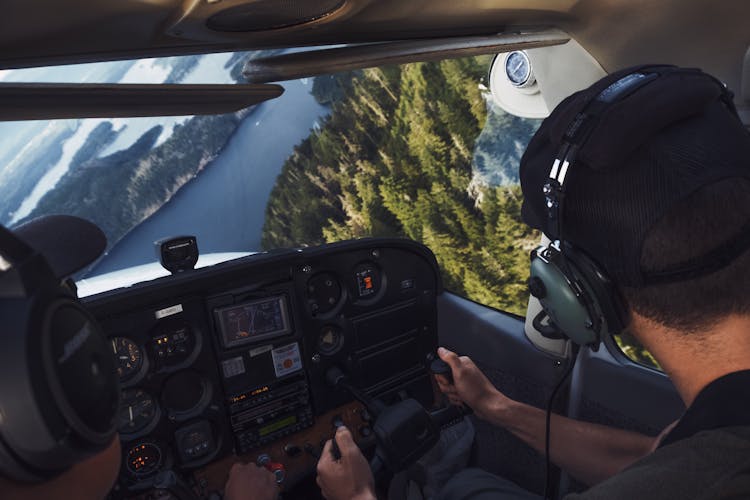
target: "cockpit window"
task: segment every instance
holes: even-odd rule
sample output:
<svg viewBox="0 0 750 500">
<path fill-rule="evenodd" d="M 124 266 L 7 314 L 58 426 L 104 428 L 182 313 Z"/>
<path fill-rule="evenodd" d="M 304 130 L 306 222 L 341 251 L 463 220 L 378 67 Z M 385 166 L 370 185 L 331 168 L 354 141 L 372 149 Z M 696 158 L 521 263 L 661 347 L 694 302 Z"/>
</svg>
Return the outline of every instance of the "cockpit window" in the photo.
<svg viewBox="0 0 750 500">
<path fill-rule="evenodd" d="M 0 190 L 0 221 L 11 226 L 45 213 L 70 213 L 90 219 L 104 229 L 110 244 L 107 255 L 77 278 L 81 279 L 155 262 L 154 240 L 184 234 L 196 234 L 201 253 L 262 251 L 282 247 L 295 247 L 366 236 L 409 237 L 427 244 L 437 254 L 447 288 L 484 304 L 520 314 L 525 310 L 528 253 L 539 237 L 520 222 L 519 158 L 539 122 L 509 116 L 491 104 L 485 84 L 489 56 L 385 67 L 281 83 L 286 89 L 281 97 L 236 114 L 214 116 L 72 120 L 0 124 Z M 242 64 L 259 53 L 227 53 L 0 72 L 3 81 L 222 83 L 241 82 Z"/>
<path fill-rule="evenodd" d="M 517 168 L 521 155 L 540 121 L 518 118 L 504 113 L 492 103 L 484 83 L 490 58 L 482 57 L 378 68 L 317 78 L 312 89 L 318 101 L 331 104 L 331 115 L 299 145 L 283 167 L 269 199 L 262 238 L 263 249 L 319 243 L 369 236 L 406 237 L 425 243 L 437 255 L 446 288 L 480 303 L 523 315 L 529 297 L 525 284 L 528 272 L 529 252 L 539 241 L 539 234 L 526 227 L 520 220 L 521 195 Z"/>
<path fill-rule="evenodd" d="M 204 264 L 282 247 L 300 247 L 359 237 L 406 237 L 425 243 L 437 255 L 446 288 L 482 304 L 523 316 L 526 308 L 529 252 L 539 241 L 539 234 L 521 223 L 518 168 L 521 155 L 541 121 L 510 116 L 495 105 L 486 86 L 490 56 L 374 68 L 281 83 L 286 90 L 281 97 L 235 114 L 212 116 L 67 120 L 0 123 L 0 223 L 13 226 L 45 213 L 77 214 L 94 222 L 108 234 L 108 254 L 76 277 L 93 293 L 166 274 L 157 264 L 153 243 L 166 237 L 195 234 Z M 242 68 L 247 59 L 264 55 L 269 51 L 186 56 L 19 70 L 0 71 L 0 81 L 140 83 L 243 83 Z M 634 360 L 649 362 L 650 356 L 626 339 L 620 345 Z"/>
</svg>

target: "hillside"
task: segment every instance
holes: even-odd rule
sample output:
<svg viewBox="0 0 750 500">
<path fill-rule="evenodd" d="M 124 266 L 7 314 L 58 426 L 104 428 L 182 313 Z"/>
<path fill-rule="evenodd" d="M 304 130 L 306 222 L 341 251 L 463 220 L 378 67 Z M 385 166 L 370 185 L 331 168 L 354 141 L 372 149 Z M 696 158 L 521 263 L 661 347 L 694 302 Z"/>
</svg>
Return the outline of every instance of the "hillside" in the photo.
<svg viewBox="0 0 750 500">
<path fill-rule="evenodd" d="M 28 219 L 47 213 L 63 213 L 80 216 L 97 224 L 106 234 L 110 245 L 114 244 L 131 229 L 157 210 L 179 189 L 201 171 L 219 152 L 240 122 L 240 117 L 235 114 L 213 116 L 195 116 L 176 128 L 171 136 L 161 145 L 153 147 L 162 131 L 162 126 L 154 126 L 129 148 L 102 158 L 80 151 L 78 158 L 81 162 L 74 165 L 53 190 L 46 194 L 31 213 Z M 102 126 L 96 133 L 105 134 L 109 128 Z"/>
<path fill-rule="evenodd" d="M 325 78 L 314 86 L 320 102 L 333 102 L 333 111 L 326 123 L 299 146 L 283 168 L 268 203 L 262 241 L 265 248 L 312 245 L 349 238 L 372 236 L 404 236 L 427 244 L 437 256 L 447 288 L 482 303 L 523 315 L 528 297 L 525 282 L 528 272 L 528 252 L 538 241 L 538 235 L 520 221 L 521 194 L 517 182 L 517 167 L 522 147 L 536 128 L 536 122 L 511 117 L 496 109 L 490 119 L 491 132 L 482 136 L 483 147 L 477 150 L 477 140 L 488 122 L 488 107 L 479 85 L 487 72 L 488 58 L 470 58 L 372 69 Z M 487 158 L 500 147 L 504 152 L 501 159 L 488 166 Z"/>
</svg>

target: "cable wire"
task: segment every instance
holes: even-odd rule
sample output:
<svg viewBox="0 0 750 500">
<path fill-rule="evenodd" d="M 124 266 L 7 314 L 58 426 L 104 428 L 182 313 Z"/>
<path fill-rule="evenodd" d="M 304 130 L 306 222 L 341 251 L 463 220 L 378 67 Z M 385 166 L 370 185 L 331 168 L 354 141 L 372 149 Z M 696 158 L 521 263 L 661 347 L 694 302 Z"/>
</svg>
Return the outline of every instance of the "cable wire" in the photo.
<svg viewBox="0 0 750 500">
<path fill-rule="evenodd" d="M 550 439 L 552 408 L 556 397 L 559 391 L 572 372 L 578 356 L 578 345 L 574 344 L 571 352 L 572 358 L 568 366 L 556 385 L 553 390 L 548 401 L 546 412 L 545 431 L 545 479 L 544 500 L 552 500 L 551 495 L 553 490 L 550 485 L 551 479 Z"/>
</svg>

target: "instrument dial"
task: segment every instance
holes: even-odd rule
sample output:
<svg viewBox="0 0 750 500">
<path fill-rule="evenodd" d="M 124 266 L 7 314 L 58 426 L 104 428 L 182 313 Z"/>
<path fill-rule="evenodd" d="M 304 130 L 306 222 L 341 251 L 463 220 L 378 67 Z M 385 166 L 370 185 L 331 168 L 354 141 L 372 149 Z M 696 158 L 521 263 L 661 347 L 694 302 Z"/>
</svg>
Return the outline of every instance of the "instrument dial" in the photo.
<svg viewBox="0 0 750 500">
<path fill-rule="evenodd" d="M 163 454 L 161 448 L 155 444 L 150 442 L 138 443 L 127 452 L 126 465 L 129 472 L 135 476 L 140 477 L 150 475 L 158 471 L 163 462 Z"/>
<path fill-rule="evenodd" d="M 531 64 L 527 55 L 521 51 L 514 51 L 509 54 L 505 61 L 505 65 L 506 75 L 511 84 L 516 87 L 524 87 L 532 84 L 533 82 Z"/>
<path fill-rule="evenodd" d="M 343 335 L 339 327 L 331 325 L 326 325 L 321 330 L 317 341 L 319 353 L 326 355 L 332 355 L 339 351 L 343 344 Z"/>
<path fill-rule="evenodd" d="M 156 423 L 158 419 L 159 410 L 156 401 L 148 393 L 141 389 L 129 389 L 123 391 L 121 395 L 120 407 L 118 419 L 118 431 L 122 434 L 134 434 L 140 432 Z"/>
<path fill-rule="evenodd" d="M 150 347 L 152 361 L 157 368 L 177 369 L 181 366 L 188 364 L 195 356 L 197 349 L 197 338 L 195 333 L 189 324 L 185 323 L 180 323 L 176 324 L 169 324 L 162 326 L 155 332 Z"/>
<path fill-rule="evenodd" d="M 136 343 L 129 339 L 124 337 L 116 337 L 111 340 L 111 345 L 117 361 L 117 369 L 118 375 L 121 381 L 125 381 L 136 375 L 140 370 L 143 365 L 143 353 Z"/>
</svg>

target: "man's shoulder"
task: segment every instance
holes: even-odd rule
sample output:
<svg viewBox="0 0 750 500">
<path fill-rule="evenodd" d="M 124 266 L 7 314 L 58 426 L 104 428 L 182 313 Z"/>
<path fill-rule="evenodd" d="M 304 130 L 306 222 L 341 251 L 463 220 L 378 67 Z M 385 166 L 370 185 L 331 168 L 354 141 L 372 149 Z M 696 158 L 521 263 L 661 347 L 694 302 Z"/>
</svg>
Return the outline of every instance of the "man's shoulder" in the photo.
<svg viewBox="0 0 750 500">
<path fill-rule="evenodd" d="M 618 474 L 581 494 L 565 496 L 565 500 L 589 500 L 606 499 L 610 500 L 638 498 L 655 500 L 660 499 L 687 498 L 706 500 L 724 498 L 750 498 L 750 426 L 740 426 L 705 431 L 663 447 L 633 464 Z"/>
</svg>

